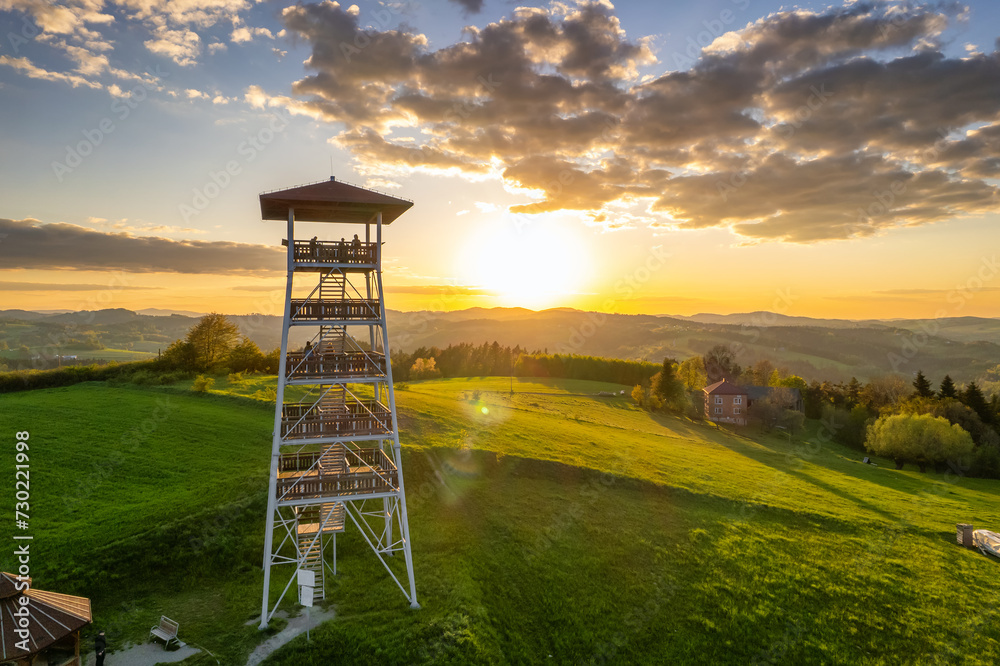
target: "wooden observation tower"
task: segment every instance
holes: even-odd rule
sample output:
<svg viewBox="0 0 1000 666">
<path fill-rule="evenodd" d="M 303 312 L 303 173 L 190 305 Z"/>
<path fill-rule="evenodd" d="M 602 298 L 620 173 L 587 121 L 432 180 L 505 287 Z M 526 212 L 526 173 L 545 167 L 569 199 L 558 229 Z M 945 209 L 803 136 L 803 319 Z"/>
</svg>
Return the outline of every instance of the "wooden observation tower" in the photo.
<svg viewBox="0 0 1000 666">
<path fill-rule="evenodd" d="M 355 525 L 413 607 L 417 607 L 382 283 L 382 229 L 411 207 L 411 202 L 330 179 L 324 182 L 262 194 L 259 198 L 263 220 L 287 220 L 287 282 L 271 457 L 264 562 L 264 584 L 260 627 L 264 629 L 296 578 L 298 569 L 315 572 L 314 599 L 324 599 L 327 576 L 336 573 L 336 533 L 344 531 L 348 522 Z M 295 221 L 351 225 L 336 230 L 337 240 L 295 240 Z M 272 569 L 285 564 L 289 580 L 273 604 L 269 603 Z M 308 343 L 294 350 L 289 347 L 289 330 L 300 327 L 308 332 Z M 400 551 L 404 553 L 406 582 L 386 558 Z M 299 399 L 286 402 L 286 388 L 292 386 Z"/>
</svg>

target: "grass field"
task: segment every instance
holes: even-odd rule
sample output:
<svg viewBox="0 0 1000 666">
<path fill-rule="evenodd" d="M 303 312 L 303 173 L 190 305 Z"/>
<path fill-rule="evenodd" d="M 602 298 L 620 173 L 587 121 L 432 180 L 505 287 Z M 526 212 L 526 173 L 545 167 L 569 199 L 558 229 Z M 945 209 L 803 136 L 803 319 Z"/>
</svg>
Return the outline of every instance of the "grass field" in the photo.
<svg viewBox="0 0 1000 666">
<path fill-rule="evenodd" d="M 1000 563 L 954 545 L 955 522 L 1000 528 L 1000 483 L 860 464 L 860 453 L 829 443 L 816 422 L 793 439 L 727 431 L 640 411 L 626 399 L 583 395 L 622 387 L 575 381 L 515 381 L 513 397 L 504 378 L 418 381 L 397 392 L 420 611 L 412 611 L 354 530 L 338 540 L 340 573 L 327 590 L 339 616 L 272 655 L 267 664 L 406 663 L 998 663 L 1000 648 L 995 592 Z M 161 612 L 181 622 L 181 639 L 210 650 L 221 663 L 240 665 L 261 637 L 251 621 L 259 612 L 266 475 L 273 410 L 265 395 L 274 378 L 253 377 L 233 384 L 220 377 L 209 394 L 193 394 L 189 382 L 154 388 L 92 384 L 0 396 L 2 431 L 31 431 L 33 570 L 38 587 L 92 596 L 97 624 L 108 628 L 113 647 L 144 637 Z M 187 664 L 215 664 L 203 654 Z M 12 465 L 10 447 L 4 447 L 3 465 Z M 0 565 L 13 566 L 5 552 Z"/>
</svg>

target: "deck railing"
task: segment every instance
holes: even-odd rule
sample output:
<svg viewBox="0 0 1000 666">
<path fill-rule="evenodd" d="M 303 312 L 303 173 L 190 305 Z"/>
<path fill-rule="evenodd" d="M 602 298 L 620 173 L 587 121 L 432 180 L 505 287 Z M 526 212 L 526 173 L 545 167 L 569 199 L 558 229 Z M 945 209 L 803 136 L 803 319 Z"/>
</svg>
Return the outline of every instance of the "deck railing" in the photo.
<svg viewBox="0 0 1000 666">
<path fill-rule="evenodd" d="M 338 321 L 365 320 L 378 321 L 380 314 L 380 302 L 376 299 L 344 299 L 333 301 L 321 301 L 310 299 L 291 299 L 291 305 L 292 321 L 307 321 L 334 320 Z"/>
<path fill-rule="evenodd" d="M 301 477 L 277 479 L 277 498 L 279 502 L 286 501 L 364 494 L 369 494 L 394 491 L 398 489 L 398 474 L 396 469 L 379 472 L 368 471 L 342 474 L 319 474 Z"/>
<path fill-rule="evenodd" d="M 377 258 L 377 243 L 364 243 L 356 244 L 350 241 L 329 241 L 295 240 L 294 245 L 294 259 L 295 263 L 314 264 L 355 264 L 374 265 Z"/>
<path fill-rule="evenodd" d="M 387 434 L 391 432 L 391 417 L 388 407 L 375 400 L 367 400 L 321 405 L 314 407 L 309 403 L 285 403 L 282 408 L 281 436 L 286 439 L 303 439 Z"/>
<path fill-rule="evenodd" d="M 384 355 L 376 352 L 336 352 L 322 353 L 312 350 L 308 352 L 289 352 L 286 356 L 287 379 L 324 378 L 349 378 L 379 376 L 384 376 L 386 372 Z"/>
<path fill-rule="evenodd" d="M 396 469 L 394 461 L 384 450 L 373 447 L 350 449 L 335 445 L 340 450 L 327 451 L 284 453 L 279 456 L 279 471 L 284 473 L 309 470 L 313 468 L 322 456 L 324 460 L 336 457 L 343 459 L 347 467 L 369 466 L 376 470 L 392 471 Z M 319 473 L 330 474 L 328 469 L 320 469 Z"/>
</svg>

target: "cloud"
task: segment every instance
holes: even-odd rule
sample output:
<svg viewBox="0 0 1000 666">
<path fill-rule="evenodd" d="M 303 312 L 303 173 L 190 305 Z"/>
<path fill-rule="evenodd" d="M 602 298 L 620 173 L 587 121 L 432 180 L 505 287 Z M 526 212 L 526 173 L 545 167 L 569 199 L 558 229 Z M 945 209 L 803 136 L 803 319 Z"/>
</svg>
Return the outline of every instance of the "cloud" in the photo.
<svg viewBox="0 0 1000 666">
<path fill-rule="evenodd" d="M 285 288 L 280 285 L 269 286 L 265 285 L 246 285 L 244 286 L 237 286 L 230 288 L 239 291 L 262 292 L 283 292 Z"/>
<path fill-rule="evenodd" d="M 35 292 L 58 291 L 101 291 L 109 289 L 109 285 L 65 283 L 42 283 L 28 282 L 0 281 L 0 290 L 7 291 L 30 291 Z M 120 290 L 160 290 L 164 287 L 132 286 L 115 285 L 113 289 Z"/>
<path fill-rule="evenodd" d="M 51 71 L 38 67 L 29 61 L 27 57 L 15 58 L 0 54 L 0 64 L 14 68 L 30 78 L 68 83 L 74 88 L 83 86 L 95 89 L 103 88 L 101 84 L 79 75 Z"/>
<path fill-rule="evenodd" d="M 30 16 L 37 28 L 47 33 L 63 35 L 83 39 L 96 39 L 100 36 L 87 26 L 89 24 L 108 24 L 114 21 L 113 15 L 102 12 L 105 0 L 72 0 L 56 3 L 45 0 L 0 0 L 0 11 L 18 10 Z"/>
<path fill-rule="evenodd" d="M 185 67 L 193 66 L 200 51 L 201 38 L 195 31 L 185 29 L 175 30 L 160 26 L 152 33 L 154 38 L 144 41 L 144 45 L 153 53 L 169 58 L 179 65 Z"/>
<path fill-rule="evenodd" d="M 515 9 L 509 18 L 466 30 L 466 41 L 434 49 L 423 35 L 408 30 L 363 28 L 356 15 L 335 2 L 287 7 L 281 14 L 286 31 L 311 45 L 306 76 L 292 85 L 293 97 L 273 96 L 256 87 L 251 94 L 261 105 L 285 106 L 341 126 L 333 142 L 353 154 L 357 170 L 366 175 L 427 171 L 502 181 L 506 189 L 531 199 L 510 209 L 523 215 L 572 210 L 609 229 L 640 224 L 676 228 L 726 227 L 750 243 L 769 240 L 804 243 L 853 238 L 1000 209 L 995 180 L 1000 172 L 1000 53 L 969 52 L 955 59 L 942 51 L 949 25 L 967 10 L 953 3 L 909 7 L 894 3 L 851 3 L 818 11 L 782 10 L 725 34 L 700 51 L 663 57 L 671 70 L 657 76 L 639 74 L 657 63 L 647 38 L 632 39 L 624 32 L 609 2 L 585 1 Z"/>
<path fill-rule="evenodd" d="M 238 44 L 250 42 L 254 36 L 263 36 L 272 39 L 275 37 L 268 28 L 256 27 L 253 28 L 243 25 L 234 28 L 230 36 L 231 41 Z"/>
<path fill-rule="evenodd" d="M 282 271 L 284 253 L 280 248 L 225 241 L 172 240 L 153 236 L 134 236 L 127 233 L 102 232 L 66 223 L 44 224 L 34 219 L 13 220 L 0 218 L 0 269 L 122 270 L 135 273 L 166 272 L 197 274 L 267 274 Z"/>
<path fill-rule="evenodd" d="M 472 14 L 481 12 L 484 4 L 484 0 L 450 0 L 464 9 L 466 13 Z"/>
</svg>

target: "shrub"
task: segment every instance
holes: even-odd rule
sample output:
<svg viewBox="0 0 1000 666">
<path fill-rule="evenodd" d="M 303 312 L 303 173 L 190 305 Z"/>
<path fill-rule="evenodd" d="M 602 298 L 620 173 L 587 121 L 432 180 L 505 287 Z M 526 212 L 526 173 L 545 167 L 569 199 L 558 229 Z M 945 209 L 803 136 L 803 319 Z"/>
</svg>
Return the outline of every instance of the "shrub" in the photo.
<svg viewBox="0 0 1000 666">
<path fill-rule="evenodd" d="M 214 378 L 208 377 L 204 375 L 198 375 L 195 379 L 191 390 L 198 392 L 206 392 L 213 386 L 215 381 Z"/>
<path fill-rule="evenodd" d="M 972 436 L 959 426 L 950 424 L 947 419 L 925 415 L 902 414 L 881 417 L 869 427 L 865 446 L 871 453 L 888 457 L 896 462 L 897 469 L 901 469 L 905 462 L 915 462 L 922 472 L 930 465 L 935 465 L 951 460 L 968 462 L 973 452 Z"/>
</svg>

